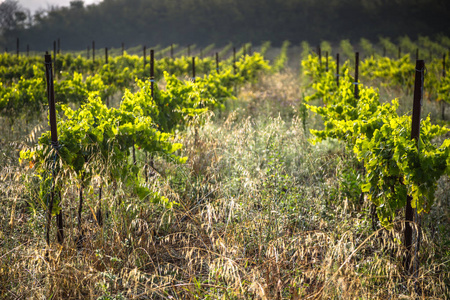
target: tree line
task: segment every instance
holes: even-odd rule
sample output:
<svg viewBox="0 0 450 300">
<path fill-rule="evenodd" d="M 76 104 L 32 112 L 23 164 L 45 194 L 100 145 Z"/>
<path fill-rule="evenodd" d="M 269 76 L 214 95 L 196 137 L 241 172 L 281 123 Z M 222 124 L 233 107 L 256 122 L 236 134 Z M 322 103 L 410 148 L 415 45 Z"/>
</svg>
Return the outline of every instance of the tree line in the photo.
<svg viewBox="0 0 450 300">
<path fill-rule="evenodd" d="M 94 39 L 99 47 L 119 47 L 122 42 L 129 46 L 135 46 L 141 44 L 151 45 L 175 43 L 184 45 L 192 43 L 203 45 L 214 43 L 221 45 L 231 42 L 238 44 L 246 42 L 259 43 L 270 40 L 275 45 L 280 45 L 286 39 L 295 44 L 305 40 L 315 44 L 322 40 L 335 41 L 343 39 L 358 40 L 362 37 L 375 41 L 379 36 L 394 37 L 407 35 L 414 38 L 420 35 L 434 36 L 439 34 L 450 35 L 450 2 L 438 0 L 381 0 L 377 1 L 365 0 L 206 0 L 105 0 L 95 5 L 86 5 L 80 0 L 72 1 L 69 7 L 53 7 L 47 10 L 38 11 L 33 15 L 14 0 L 5 0 L 0 5 L 0 22 L 1 30 L 0 47 L 15 49 L 17 38 L 30 45 L 31 49 L 41 51 L 50 49 L 54 40 L 61 38 L 63 48 L 74 50 L 85 49 Z"/>
</svg>

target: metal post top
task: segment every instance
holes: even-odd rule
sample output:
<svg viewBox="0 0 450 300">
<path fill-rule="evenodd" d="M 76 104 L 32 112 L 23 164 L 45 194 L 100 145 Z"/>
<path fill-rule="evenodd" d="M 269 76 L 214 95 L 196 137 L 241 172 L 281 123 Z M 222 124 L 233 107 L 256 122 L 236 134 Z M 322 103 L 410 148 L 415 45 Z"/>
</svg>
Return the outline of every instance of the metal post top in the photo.
<svg viewBox="0 0 450 300">
<path fill-rule="evenodd" d="M 46 65 L 47 63 L 51 63 L 52 62 L 51 55 L 46 52 L 45 57 L 45 61 Z"/>
<path fill-rule="evenodd" d="M 416 66 L 420 67 L 421 65 L 423 68 L 424 64 L 424 60 L 416 60 Z"/>
</svg>

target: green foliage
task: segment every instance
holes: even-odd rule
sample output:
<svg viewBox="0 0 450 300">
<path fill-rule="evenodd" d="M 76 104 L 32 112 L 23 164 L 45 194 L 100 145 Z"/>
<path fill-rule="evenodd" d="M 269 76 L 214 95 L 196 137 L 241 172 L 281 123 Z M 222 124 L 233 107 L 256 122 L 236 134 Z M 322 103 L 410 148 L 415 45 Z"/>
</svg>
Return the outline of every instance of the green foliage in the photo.
<svg viewBox="0 0 450 300">
<path fill-rule="evenodd" d="M 301 44 L 301 59 L 302 61 L 306 59 L 311 53 L 311 49 L 309 43 L 306 41 L 302 41 Z"/>
<path fill-rule="evenodd" d="M 386 55 L 390 55 L 392 57 L 397 57 L 398 55 L 398 50 L 397 46 L 393 43 L 391 42 L 389 38 L 380 37 L 379 40 L 379 42 L 383 49 L 386 49 Z"/>
<path fill-rule="evenodd" d="M 46 80 L 42 71 L 38 71 L 38 65 L 33 65 L 33 73 L 37 75 L 32 78 L 21 77 L 17 83 L 13 82 L 8 85 L 0 83 L 0 110 L 1 114 L 10 118 L 15 118 L 23 116 L 28 118 L 37 116 L 42 113 L 44 107 L 48 104 Z M 71 77 L 66 72 L 63 80 L 54 82 L 55 96 L 56 102 L 61 104 L 74 103 L 78 104 L 85 102 L 90 92 L 99 92 L 102 97 L 106 97 L 112 94 L 115 87 L 104 83 L 100 75 L 88 76 L 83 81 L 83 76 L 75 71 Z"/>
<path fill-rule="evenodd" d="M 290 42 L 288 41 L 284 41 L 279 54 L 275 60 L 273 65 L 272 67 L 272 71 L 274 72 L 278 72 L 282 71 L 286 67 L 288 60 L 287 51 L 290 44 Z"/>
<path fill-rule="evenodd" d="M 428 37 L 426 36 L 419 36 L 418 39 L 417 43 L 420 47 L 421 49 L 425 49 L 430 53 L 435 53 L 439 55 L 439 56 L 447 52 L 447 50 L 445 46 L 441 43 L 433 41 Z"/>
<path fill-rule="evenodd" d="M 213 43 L 212 43 L 201 49 L 201 54 L 203 54 L 203 56 L 207 55 L 217 46 Z M 199 57 L 202 59 L 203 59 L 203 57 Z"/>
<path fill-rule="evenodd" d="M 6 84 L 10 84 L 17 79 L 23 78 L 26 79 L 31 79 L 35 77 L 39 77 L 44 76 L 44 67 L 42 62 L 36 57 L 23 58 L 23 57 L 18 58 L 15 56 L 7 54 L 0 54 L 0 77 L 2 82 Z M 39 64 L 43 67 L 38 67 Z"/>
<path fill-rule="evenodd" d="M 41 77 L 37 77 L 28 79 L 21 77 L 16 84 L 14 82 L 9 86 L 7 86 L 0 81 L 0 111 L 2 115 L 7 116 L 11 119 L 24 114 L 28 117 L 34 116 L 42 111 L 42 107 L 45 103 L 47 93 L 45 84 L 45 80 Z"/>
<path fill-rule="evenodd" d="M 62 103 L 84 103 L 88 97 L 90 92 L 99 92 L 101 98 L 105 98 L 111 95 L 113 88 L 112 88 L 104 83 L 100 75 L 88 76 L 83 82 L 83 77 L 81 73 L 74 72 L 71 80 L 68 75 L 66 79 L 59 82 L 56 82 L 54 86 L 55 90 L 55 98 L 57 102 Z"/>
<path fill-rule="evenodd" d="M 308 102 L 315 99 L 322 99 L 326 103 L 328 102 L 328 98 L 333 96 L 337 88 L 337 83 L 335 71 L 336 71 L 336 64 L 334 60 L 329 57 L 329 68 L 327 73 L 325 63 L 326 58 L 322 56 L 322 64 L 319 63 L 319 57 L 315 55 L 309 55 L 306 59 L 302 60 L 302 64 L 303 74 L 306 78 L 310 80 L 310 85 L 314 88 L 315 92 L 309 96 L 304 99 Z M 340 72 L 342 74 L 347 74 L 346 71 L 348 68 L 346 63 L 341 67 Z"/>
<path fill-rule="evenodd" d="M 210 109 L 218 108 L 223 109 L 224 107 L 224 103 L 226 99 L 234 99 L 233 91 L 233 87 L 238 84 L 242 84 L 246 79 L 240 76 L 232 74 L 231 68 L 230 68 L 219 73 L 213 72 L 208 75 L 203 77 L 196 80 L 201 96 L 204 100 L 202 105 L 204 105 Z M 262 62 L 256 59 L 255 62 L 256 64 L 260 64 Z M 260 67 L 255 66 L 256 69 Z"/>
<path fill-rule="evenodd" d="M 192 74 L 192 58 L 182 57 L 174 59 L 166 58 L 155 61 L 155 80 L 157 81 L 163 78 L 170 81 L 168 85 L 169 96 L 164 91 L 158 101 L 162 101 L 160 109 L 173 112 L 174 107 L 168 106 L 164 107 L 168 102 L 162 98 L 178 97 L 178 106 L 187 99 L 192 102 L 202 102 L 211 108 L 221 106 L 225 98 L 232 97 L 231 88 L 236 84 L 256 80 L 260 72 L 268 71 L 270 67 L 261 55 L 256 53 L 255 55 L 242 57 L 236 64 L 238 73 L 236 76 L 231 74 L 233 69 L 230 62 L 223 62 L 221 75 L 215 73 L 215 60 L 210 57 L 196 60 L 196 74 L 209 74 L 204 77 L 198 76 L 196 85 L 181 82 L 175 78 Z M 137 56 L 130 56 L 126 54 L 122 57 L 110 58 L 107 64 L 94 63 L 79 56 L 75 58 L 71 55 L 58 55 L 55 63 L 59 80 L 54 82 L 56 102 L 64 104 L 71 103 L 80 104 L 85 103 L 90 92 L 98 92 L 101 99 L 107 98 L 119 91 L 132 87 L 137 78 L 144 80 L 150 76 L 150 70 L 148 61 L 144 69 L 144 59 Z M 6 79 L 0 83 L 0 113 L 12 119 L 24 115 L 29 118 L 41 114 L 48 101 L 46 93 L 45 68 L 36 64 L 29 64 L 35 60 L 24 58 L 16 59 L 9 55 L 0 55 L 0 67 Z M 25 74 L 18 79 L 16 69 Z M 181 89 L 182 85 L 187 91 L 174 92 L 177 89 Z M 185 103 L 187 106 L 183 109 L 192 109 L 192 105 Z M 188 89 L 192 93 L 185 98 Z M 28 71 L 20 71 L 26 66 Z M 195 93 L 199 95 L 194 97 Z"/>
<path fill-rule="evenodd" d="M 412 206 L 417 209 L 418 213 L 429 212 L 434 200 L 434 196 L 437 186 L 437 182 L 442 175 L 449 174 L 450 140 L 446 140 L 442 145 L 437 146 L 430 142 L 435 137 L 443 134 L 449 130 L 431 124 L 429 117 L 421 122 L 421 136 L 418 148 L 415 140 L 411 140 L 410 134 L 411 118 L 406 116 L 399 117 L 393 114 L 390 116 L 383 115 L 384 120 L 378 115 L 378 120 L 384 121 L 382 125 L 374 131 L 372 137 L 359 138 L 354 146 L 354 150 L 359 159 L 363 159 L 367 171 L 366 184 L 362 186 L 363 191 L 367 193 L 372 202 L 377 205 L 380 219 L 385 226 L 393 219 L 395 211 L 405 206 L 407 193 L 412 197 Z"/>
<path fill-rule="evenodd" d="M 411 62 L 409 53 L 398 59 L 392 59 L 388 57 L 377 57 L 371 56 L 361 62 L 361 69 L 362 75 L 370 79 L 381 79 L 383 85 L 394 87 L 400 87 L 407 92 L 412 90 L 414 82 L 415 64 Z M 427 63 L 425 73 L 425 79 L 427 84 L 424 87 L 424 97 L 430 100 L 435 100 L 449 102 L 449 94 L 450 90 L 448 77 L 444 77 L 442 74 L 443 70 L 443 63 L 441 58 L 436 58 Z M 446 64 L 446 73 L 448 72 L 449 68 L 448 64 Z M 433 45 L 432 43 L 429 49 L 433 49 Z"/>
<path fill-rule="evenodd" d="M 361 48 L 362 48 L 363 52 L 366 56 L 369 56 L 374 55 L 374 49 L 372 44 L 368 39 L 362 38 L 361 38 L 359 43 Z"/>
<path fill-rule="evenodd" d="M 355 100 L 353 80 L 346 70 L 341 78 L 339 89 L 334 86 L 332 81 L 327 77 L 316 76 L 317 65 L 313 70 L 306 70 L 317 80 L 322 80 L 322 84 L 313 85 L 317 95 L 311 97 L 325 97 L 326 107 L 307 106 L 314 112 L 318 113 L 324 119 L 324 130 L 311 130 L 316 142 L 331 138 L 341 140 L 351 147 L 359 160 L 363 162 L 366 170 L 364 177 L 364 182 L 361 186 L 362 191 L 367 193 L 369 198 L 377 207 L 379 218 L 384 226 L 389 226 L 397 210 L 405 206 L 407 194 L 412 197 L 412 204 L 419 213 L 428 212 L 433 204 L 438 179 L 445 174 L 450 174 L 450 140 L 446 140 L 440 145 L 433 144 L 434 138 L 442 135 L 449 130 L 436 125 L 432 125 L 429 118 L 421 121 L 420 141 L 411 140 L 411 117 L 397 115 L 398 102 L 394 100 L 390 103 L 380 104 L 378 92 L 373 89 L 359 85 L 359 98 Z M 310 62 L 305 67 L 314 65 Z"/>
<path fill-rule="evenodd" d="M 101 98 L 110 95 L 117 89 L 121 89 L 135 73 L 129 70 L 140 64 L 138 58 L 125 55 L 102 67 L 100 74 L 88 77 L 83 82 L 83 76 L 75 71 L 72 76 L 63 73 L 66 78 L 55 84 L 56 95 L 62 113 L 58 120 L 58 133 L 59 147 L 55 148 L 51 146 L 51 135 L 49 131 L 42 134 L 36 147 L 32 149 L 21 151 L 20 160 L 27 161 L 36 169 L 34 175 L 43 180 L 40 189 L 40 202 L 47 203 L 43 199 L 47 196 L 51 188 L 60 189 L 75 178 L 80 187 L 88 186 L 94 178 L 102 177 L 102 182 L 123 182 L 137 197 L 155 202 L 162 202 L 169 206 L 173 205 L 168 199 L 152 191 L 141 183 L 139 168 L 134 162 L 130 162 L 131 149 L 137 149 L 152 156 L 157 155 L 176 163 L 184 163 L 187 159 L 176 154 L 182 145 L 173 142 L 173 134 L 179 129 L 201 123 L 201 115 L 210 110 L 223 108 L 225 99 L 233 99 L 233 87 L 246 81 L 255 81 L 260 72 L 271 68 L 260 54 L 243 56 L 237 64 L 238 74 L 234 75 L 229 65 L 220 73 L 215 71 L 203 77 L 198 77 L 196 81 L 179 79 L 176 75 L 164 72 L 165 89 L 160 89 L 154 83 L 154 98 L 151 91 L 152 81 L 136 79 L 137 92 L 125 89 L 119 108 L 108 108 L 102 102 Z M 184 72 L 189 60 L 183 57 L 176 60 L 163 60 L 162 63 L 170 63 L 173 73 Z M 46 97 L 45 85 L 43 79 L 38 78 L 35 86 L 28 88 L 40 91 L 40 99 L 34 103 L 42 103 Z M 68 107 L 66 103 L 81 103 L 81 108 L 74 110 Z M 58 201 L 53 205 L 55 213 L 61 208 Z M 117 75 L 116 70 L 119 68 L 124 68 Z M 27 84 L 32 81 L 24 80 Z M 125 80 L 118 81 L 119 77 Z"/>
<path fill-rule="evenodd" d="M 400 38 L 399 39 L 399 45 L 401 48 L 402 52 L 415 53 L 417 46 L 408 36 L 404 36 Z"/>
<path fill-rule="evenodd" d="M 219 54 L 219 57 L 223 57 L 232 49 L 233 45 L 231 42 L 229 43 L 224 47 L 222 49 L 218 54 Z"/>
<path fill-rule="evenodd" d="M 350 59 L 350 60 L 354 58 L 354 53 L 355 53 L 354 49 L 352 45 L 348 39 L 346 39 L 340 41 L 340 49 L 342 54 L 346 59 Z"/>
<path fill-rule="evenodd" d="M 450 103 L 450 77 L 448 76 L 447 76 L 443 78 L 439 83 L 437 92 L 438 100 L 444 101 L 448 103 Z"/>
<path fill-rule="evenodd" d="M 259 52 L 262 56 L 264 56 L 268 50 L 269 50 L 271 46 L 271 42 L 269 41 L 264 42 L 261 46 L 261 48 Z"/>
<path fill-rule="evenodd" d="M 414 65 L 410 61 L 410 57 L 408 53 L 399 59 L 391 59 L 387 57 L 376 58 L 372 56 L 361 62 L 361 71 L 363 75 L 371 79 L 376 78 L 380 78 L 384 80 L 388 85 L 393 86 L 399 86 L 403 87 L 407 89 L 411 89 L 414 83 Z"/>
<path fill-rule="evenodd" d="M 265 60 L 263 56 L 258 53 L 254 53 L 251 57 L 247 55 L 239 60 L 236 65 L 238 72 L 237 74 L 241 77 L 243 81 L 250 82 L 254 82 L 258 79 L 260 74 L 264 72 L 268 72 L 271 69 L 267 60 Z"/>
<path fill-rule="evenodd" d="M 107 182 L 119 180 L 132 187 L 136 194 L 140 197 L 149 197 L 155 201 L 167 201 L 143 187 L 135 179 L 138 174 L 138 169 L 133 165 L 129 165 L 127 158 L 129 156 L 131 147 L 135 146 L 147 152 L 160 154 L 182 164 L 186 159 L 175 155 L 174 152 L 181 148 L 181 144 L 171 143 L 171 134 L 160 132 L 151 117 L 144 114 L 144 108 L 139 101 L 134 101 L 133 110 L 129 111 L 128 103 L 124 102 L 118 109 L 112 108 L 107 108 L 96 94 L 90 94 L 88 101 L 75 111 L 66 106 L 61 107 L 64 115 L 58 122 L 58 134 L 60 149 L 55 149 L 50 146 L 51 135 L 48 131 L 39 138 L 39 144 L 34 150 L 21 151 L 21 160 L 29 160 L 35 164 L 36 174 L 43 174 L 49 167 L 54 159 L 59 168 L 75 174 L 82 186 L 87 185 L 94 176 L 99 175 Z M 58 186 L 68 183 L 61 179 Z M 109 165 L 108 169 L 103 167 Z"/>
<path fill-rule="evenodd" d="M 330 43 L 331 42 L 325 41 L 321 41 L 320 45 L 322 53 L 325 54 L 327 51 L 330 56 L 332 52 L 332 47 Z"/>
</svg>

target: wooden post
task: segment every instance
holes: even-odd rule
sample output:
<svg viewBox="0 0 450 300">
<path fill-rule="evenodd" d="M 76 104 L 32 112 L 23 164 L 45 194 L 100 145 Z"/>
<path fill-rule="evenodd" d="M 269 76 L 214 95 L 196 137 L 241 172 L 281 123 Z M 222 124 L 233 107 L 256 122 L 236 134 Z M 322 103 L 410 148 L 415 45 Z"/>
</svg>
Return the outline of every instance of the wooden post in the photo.
<svg viewBox="0 0 450 300">
<path fill-rule="evenodd" d="M 318 58 L 319 58 L 319 62 L 320 68 L 322 66 L 321 55 L 321 48 L 319 45 L 317 48 Z"/>
<path fill-rule="evenodd" d="M 62 210 L 56 215 L 57 231 L 57 239 L 59 244 L 62 244 L 64 241 L 64 231 L 63 215 Z M 62 198 L 60 190 L 58 194 L 60 200 L 60 202 Z"/>
<path fill-rule="evenodd" d="M 101 210 L 102 204 L 101 202 L 102 198 L 102 188 L 100 185 L 99 190 L 98 207 L 96 213 L 96 218 L 98 226 L 102 226 L 103 224 L 102 208 Z"/>
<path fill-rule="evenodd" d="M 195 67 L 195 57 L 192 57 L 192 80 L 194 84 L 196 80 Z"/>
<path fill-rule="evenodd" d="M 151 97 L 154 105 L 155 104 L 156 105 L 154 90 L 155 84 L 155 79 L 154 70 L 155 62 L 154 49 L 150 49 L 150 75 L 151 93 Z M 154 169 L 154 156 L 152 152 L 148 168 L 146 163 L 146 166 L 144 169 L 145 173 L 145 182 L 148 182 L 149 168 Z M 147 160 L 147 153 L 146 155 L 146 162 Z"/>
<path fill-rule="evenodd" d="M 95 65 L 95 41 L 92 41 L 92 52 L 93 62 Z"/>
<path fill-rule="evenodd" d="M 106 46 L 104 50 L 105 52 L 105 63 L 107 66 L 108 62 L 108 49 Z M 107 96 L 106 99 L 106 105 L 108 108 L 110 103 L 109 100 L 109 96 Z"/>
<path fill-rule="evenodd" d="M 326 58 L 326 71 L 327 73 L 329 69 L 328 62 L 328 54 L 329 56 L 328 51 L 325 52 Z"/>
<path fill-rule="evenodd" d="M 420 126 L 421 110 L 423 95 L 423 87 L 424 79 L 425 65 L 423 60 L 417 60 L 416 65 L 413 108 L 412 118 L 411 139 L 416 140 L 416 145 L 419 151 Z M 414 222 L 414 210 L 412 207 L 412 197 L 407 194 L 407 201 L 405 211 L 405 223 L 404 240 L 406 249 L 406 253 L 404 263 L 405 270 L 410 273 L 415 273 L 414 267 L 412 263 L 413 261 L 413 231 L 412 222 Z M 416 248 L 419 249 L 418 231 L 417 234 Z"/>
<path fill-rule="evenodd" d="M 146 60 L 146 46 L 144 46 L 143 49 L 143 58 L 144 72 L 145 74 Z"/>
<path fill-rule="evenodd" d="M 424 73 L 425 65 L 423 60 L 417 60 L 416 63 L 415 84 L 414 93 L 413 111 L 412 120 L 412 126 L 411 139 L 415 139 L 418 143 L 420 132 L 420 124 L 421 110 L 423 95 L 423 89 Z"/>
<path fill-rule="evenodd" d="M 17 59 L 19 56 L 19 38 L 17 38 L 16 41 L 16 45 Z"/>
<path fill-rule="evenodd" d="M 54 187 L 56 160 L 58 153 L 59 143 L 58 145 L 57 127 L 55 102 L 54 91 L 54 85 L 52 65 L 52 60 L 51 55 L 46 52 L 45 57 L 46 76 L 47 86 L 47 95 L 49 106 L 49 113 L 51 137 L 51 144 L 55 152 L 54 163 L 52 167 L 52 173 L 53 179 L 52 188 L 50 194 L 50 200 L 48 203 L 47 219 L 46 238 L 47 246 L 50 247 L 50 230 L 52 214 L 53 207 L 55 195 Z M 60 235 L 62 241 L 62 228 L 58 228 L 58 235 Z M 46 257 L 48 258 L 49 253 L 47 249 Z"/>
<path fill-rule="evenodd" d="M 234 74 L 235 76 L 237 72 L 236 65 L 236 49 L 237 48 L 233 47 L 233 68 Z"/>
<path fill-rule="evenodd" d="M 442 75 L 443 73 L 443 78 L 447 77 L 446 76 L 446 54 L 443 54 L 443 71 Z"/>
<path fill-rule="evenodd" d="M 53 76 L 55 76 L 56 72 L 57 74 L 56 65 L 56 41 L 54 41 L 53 44 L 53 58 L 54 64 L 52 69 L 53 71 Z"/>
<path fill-rule="evenodd" d="M 46 68 L 47 90 L 47 94 L 49 105 L 49 114 L 51 130 L 51 137 L 52 145 L 57 145 L 58 142 L 57 131 L 56 115 L 55 102 L 54 92 L 53 73 L 49 71 L 53 70 L 52 69 L 52 63 L 51 56 L 47 53 L 46 52 L 45 58 Z"/>
<path fill-rule="evenodd" d="M 151 95 L 153 102 L 154 100 L 154 83 L 155 79 L 154 72 L 154 51 L 152 48 L 150 51 L 150 73 L 151 91 Z"/>
<path fill-rule="evenodd" d="M 355 76 L 354 81 L 355 79 L 354 86 L 355 84 L 354 93 L 355 99 L 358 99 L 359 97 L 359 89 L 358 84 L 359 84 L 358 80 L 359 74 L 359 52 L 356 52 L 355 55 Z"/>
<path fill-rule="evenodd" d="M 216 67 L 216 72 L 219 73 L 219 57 L 218 52 L 215 53 Z"/>
<path fill-rule="evenodd" d="M 441 114 L 442 120 L 445 120 L 445 108 L 446 104 L 445 101 L 441 100 Z M 446 55 L 444 52 L 443 57 L 443 69 L 442 74 L 443 80 L 446 76 Z"/>
<path fill-rule="evenodd" d="M 81 179 L 81 183 L 79 191 L 79 202 L 77 218 L 78 220 L 78 234 L 79 234 L 76 240 L 76 242 L 77 250 L 81 250 L 83 246 L 84 234 L 83 235 L 82 222 L 82 215 L 83 197 L 83 193 L 84 185 L 83 187 L 84 178 L 84 174 L 83 174 Z"/>
<path fill-rule="evenodd" d="M 336 56 L 336 81 L 338 88 L 339 86 L 339 76 L 340 78 L 339 71 L 339 53 L 337 53 Z"/>
</svg>

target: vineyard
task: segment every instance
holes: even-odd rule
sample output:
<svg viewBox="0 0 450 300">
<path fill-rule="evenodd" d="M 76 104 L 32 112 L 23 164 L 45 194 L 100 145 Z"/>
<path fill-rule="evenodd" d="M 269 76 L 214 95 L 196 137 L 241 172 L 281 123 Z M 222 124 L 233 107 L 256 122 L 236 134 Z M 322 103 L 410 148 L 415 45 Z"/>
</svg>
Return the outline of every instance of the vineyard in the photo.
<svg viewBox="0 0 450 300">
<path fill-rule="evenodd" d="M 95 42 L 87 51 L 62 53 L 55 44 L 53 53 L 0 53 L 0 124 L 3 134 L 0 138 L 0 298 L 99 299 L 450 299 L 450 112 L 449 38 L 430 39 L 422 36 L 416 41 L 401 37 L 396 44 L 382 37 L 376 45 L 362 38 L 358 45 L 345 40 L 336 45 L 323 41 L 319 46 L 283 44 L 281 48 L 273 48 L 270 42 L 236 48 L 231 43 L 221 48 L 171 45 L 165 48 L 95 49 Z"/>
</svg>

